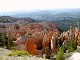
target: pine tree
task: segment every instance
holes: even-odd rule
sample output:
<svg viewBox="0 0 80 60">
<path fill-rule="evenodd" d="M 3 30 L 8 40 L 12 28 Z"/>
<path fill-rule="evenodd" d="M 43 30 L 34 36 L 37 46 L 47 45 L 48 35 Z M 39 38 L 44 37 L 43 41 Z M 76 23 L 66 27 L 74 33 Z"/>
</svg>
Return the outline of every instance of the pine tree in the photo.
<svg viewBox="0 0 80 60">
<path fill-rule="evenodd" d="M 13 42 L 11 38 L 4 33 L 3 32 L 3 36 L 2 37 L 4 46 L 8 49 L 11 49 L 12 45 L 13 47 Z"/>
<path fill-rule="evenodd" d="M 59 49 L 59 51 L 57 51 L 56 60 L 64 60 L 64 51 L 62 45 Z"/>
<path fill-rule="evenodd" d="M 12 45 L 13 47 L 13 42 L 11 38 L 9 36 L 8 39 L 8 44 L 7 42 L 8 46 L 8 47 L 6 48 L 11 49 Z"/>
<path fill-rule="evenodd" d="M 50 58 L 51 52 L 49 47 L 46 47 L 45 52 L 45 56 L 48 60 Z"/>
<path fill-rule="evenodd" d="M 66 44 L 64 44 L 62 45 L 63 49 L 64 53 L 65 53 L 67 49 Z"/>
<path fill-rule="evenodd" d="M 8 38 L 6 34 L 4 32 L 3 35 L 3 41 L 4 45 L 8 50 Z"/>
<path fill-rule="evenodd" d="M 78 37 L 75 37 L 74 44 L 74 49 L 77 49 L 77 45 L 79 45 L 77 43 Z"/>
<path fill-rule="evenodd" d="M 4 44 L 3 43 L 2 33 L 0 33 L 0 46 L 1 48 Z"/>
<path fill-rule="evenodd" d="M 68 52 L 71 52 L 77 49 L 77 40 L 73 35 L 69 41 L 68 46 Z"/>
</svg>

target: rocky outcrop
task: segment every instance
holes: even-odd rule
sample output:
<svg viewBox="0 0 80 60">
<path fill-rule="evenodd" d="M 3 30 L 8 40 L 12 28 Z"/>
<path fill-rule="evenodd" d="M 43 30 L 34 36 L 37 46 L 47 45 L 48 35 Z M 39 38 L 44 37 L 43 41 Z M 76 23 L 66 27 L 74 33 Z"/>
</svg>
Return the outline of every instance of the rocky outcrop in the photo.
<svg viewBox="0 0 80 60">
<path fill-rule="evenodd" d="M 7 26 L 6 29 L 5 29 L 8 36 L 12 37 L 13 40 L 17 42 L 14 44 L 18 45 L 18 48 L 22 50 L 26 50 L 30 52 L 31 54 L 35 55 L 39 53 L 39 54 L 44 52 L 43 49 L 44 51 L 46 47 L 50 47 L 51 48 L 50 46 L 51 42 L 50 42 L 52 38 L 52 36 L 54 33 L 55 31 L 56 33 L 56 34 L 59 38 L 59 32 L 60 31 L 56 30 L 56 27 L 54 23 L 52 22 L 48 22 L 50 21 L 41 23 L 39 22 L 31 23 L 23 21 L 26 19 L 26 17 L 24 20 L 20 20 L 19 22 L 19 20 L 16 22 L 8 24 L 11 26 Z M 24 18 L 20 18 L 22 19 Z M 7 25 L 6 23 L 5 25 Z"/>
<path fill-rule="evenodd" d="M 27 49 L 26 50 L 30 53 L 34 55 L 37 55 L 37 51 L 36 46 L 34 39 L 35 38 L 31 38 L 27 40 L 26 45 Z"/>
<path fill-rule="evenodd" d="M 46 47 L 49 47 L 49 41 L 50 43 L 48 36 L 45 34 L 43 38 L 43 41 L 42 44 L 44 50 Z"/>
<path fill-rule="evenodd" d="M 51 49 L 54 54 L 56 51 L 56 35 L 54 33 L 51 40 Z"/>
</svg>

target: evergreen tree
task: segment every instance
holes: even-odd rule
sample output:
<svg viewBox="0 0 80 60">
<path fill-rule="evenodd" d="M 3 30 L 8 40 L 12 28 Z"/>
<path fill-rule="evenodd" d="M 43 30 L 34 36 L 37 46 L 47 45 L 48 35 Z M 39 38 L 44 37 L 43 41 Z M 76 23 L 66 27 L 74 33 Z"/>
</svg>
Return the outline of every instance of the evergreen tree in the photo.
<svg viewBox="0 0 80 60">
<path fill-rule="evenodd" d="M 77 49 L 77 45 L 79 45 L 77 43 L 78 37 L 79 36 L 75 37 L 74 44 L 74 49 Z"/>
<path fill-rule="evenodd" d="M 77 49 L 77 40 L 73 35 L 69 41 L 68 46 L 68 52 L 71 52 Z"/>
<path fill-rule="evenodd" d="M 62 45 L 62 43 L 63 43 L 61 38 L 59 38 L 56 43 L 57 48 L 57 52 Z"/>
<path fill-rule="evenodd" d="M 6 33 L 0 33 L 0 46 L 5 46 L 5 44 L 7 40 L 4 38 L 5 34 Z"/>
<path fill-rule="evenodd" d="M 48 60 L 50 58 L 51 52 L 50 48 L 48 47 L 46 47 L 45 52 L 45 56 Z"/>
<path fill-rule="evenodd" d="M 3 45 L 2 33 L 0 33 L 0 47 L 4 46 Z"/>
<path fill-rule="evenodd" d="M 65 53 L 67 49 L 66 44 L 64 44 L 62 45 L 63 49 L 64 53 Z"/>
<path fill-rule="evenodd" d="M 11 38 L 9 36 L 8 39 L 8 47 L 6 48 L 11 49 L 12 45 L 13 47 L 13 42 Z"/>
<path fill-rule="evenodd" d="M 59 49 L 59 51 L 57 51 L 56 60 L 64 60 L 64 51 L 62 45 Z"/>
<path fill-rule="evenodd" d="M 69 39 L 68 48 L 68 52 L 70 52 L 74 51 L 74 39 L 71 37 L 70 41 Z"/>
<path fill-rule="evenodd" d="M 8 38 L 6 34 L 4 32 L 3 34 L 3 39 L 4 43 L 3 41 L 5 48 L 6 46 L 8 50 Z"/>
<path fill-rule="evenodd" d="M 12 45 L 13 47 L 13 42 L 11 38 L 4 33 L 3 32 L 2 37 L 3 44 L 7 49 L 11 49 Z"/>
</svg>

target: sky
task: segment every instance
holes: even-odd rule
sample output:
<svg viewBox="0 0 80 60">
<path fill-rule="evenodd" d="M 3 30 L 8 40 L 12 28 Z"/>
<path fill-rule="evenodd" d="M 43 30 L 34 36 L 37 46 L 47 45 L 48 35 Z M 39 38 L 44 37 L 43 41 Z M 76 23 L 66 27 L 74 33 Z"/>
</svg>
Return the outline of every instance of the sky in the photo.
<svg viewBox="0 0 80 60">
<path fill-rule="evenodd" d="M 0 12 L 5 11 L 30 11 L 38 9 L 43 10 L 47 10 L 61 8 L 80 8 L 80 0 L 0 0 Z"/>
</svg>

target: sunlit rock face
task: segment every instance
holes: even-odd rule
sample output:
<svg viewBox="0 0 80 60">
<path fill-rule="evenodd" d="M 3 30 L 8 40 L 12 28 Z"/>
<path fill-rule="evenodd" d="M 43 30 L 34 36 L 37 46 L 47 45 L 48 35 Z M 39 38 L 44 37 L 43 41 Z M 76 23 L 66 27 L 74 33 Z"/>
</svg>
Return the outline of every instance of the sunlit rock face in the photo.
<svg viewBox="0 0 80 60">
<path fill-rule="evenodd" d="M 43 38 L 43 43 L 42 41 L 43 48 L 45 48 L 49 46 L 49 39 L 47 35 L 45 34 Z"/>
<path fill-rule="evenodd" d="M 79 36 L 78 35 L 79 29 L 75 27 L 75 37 Z"/>
<path fill-rule="evenodd" d="M 77 40 L 79 47 L 80 45 L 80 32 L 78 32 L 78 42 Z"/>
<path fill-rule="evenodd" d="M 55 41 L 54 38 L 52 38 L 51 37 L 54 32 L 48 32 L 50 33 L 46 32 L 42 31 L 43 32 L 37 32 L 32 35 L 30 35 L 30 36 L 26 34 L 25 36 L 22 36 L 18 38 L 17 38 L 16 42 L 17 40 L 18 45 L 21 50 L 26 50 L 30 52 L 31 54 L 36 55 L 37 54 L 41 54 L 42 53 L 43 54 L 46 47 L 49 47 L 51 48 L 52 46 L 52 51 L 55 52 L 56 50 L 55 43 L 56 39 Z M 54 39 L 52 40 L 54 42 L 50 42 L 51 40 L 50 39 Z M 50 44 L 52 44 L 51 47 L 50 47 Z M 52 36 L 54 37 L 55 35 Z"/>
<path fill-rule="evenodd" d="M 42 49 L 42 45 L 43 39 L 45 33 L 43 31 L 41 32 L 37 32 L 33 33 L 32 37 L 35 38 L 35 44 L 37 45 L 37 49 L 41 50 Z"/>
<path fill-rule="evenodd" d="M 36 29 L 33 30 L 34 27 L 32 27 L 28 26 L 31 28 L 29 31 L 34 31 L 30 33 L 28 31 L 28 35 L 27 33 L 25 34 L 22 35 L 24 36 L 20 35 L 23 33 L 17 33 L 16 35 L 17 39 L 17 43 L 20 43 L 18 44 L 20 49 L 23 50 L 25 50 L 30 51 L 28 52 L 34 55 L 40 54 L 41 55 L 45 53 L 45 48 L 48 47 L 50 48 L 53 53 L 55 53 L 57 48 L 57 43 L 55 43 L 59 40 L 57 39 L 60 38 L 62 39 L 62 45 L 63 43 L 68 44 L 69 41 L 72 36 L 76 36 L 74 37 L 77 38 L 78 45 L 80 45 L 80 30 L 79 32 L 77 28 L 75 29 L 71 29 L 65 32 L 63 32 L 60 36 L 60 31 L 58 31 L 58 29 L 47 31 L 49 30 L 43 29 L 45 30 L 41 29 L 41 27 L 39 28 L 43 31 L 38 30 L 38 28 L 35 32 L 34 30 Z M 37 28 L 41 25 L 36 26 L 36 25 L 35 23 L 35 28 Z"/>
<path fill-rule="evenodd" d="M 41 54 L 41 56 L 44 52 L 46 47 L 50 47 L 51 48 L 50 44 L 52 43 L 50 42 L 54 33 L 55 32 L 56 32 L 56 36 L 59 37 L 60 35 L 60 33 L 56 28 L 55 24 L 53 22 L 49 22 L 41 23 L 37 22 L 39 23 L 29 23 L 25 25 L 23 24 L 24 25 L 15 26 L 15 25 L 11 27 L 10 26 L 7 32 L 9 36 L 10 36 L 17 42 L 19 49 L 24 50 L 26 50 L 30 53 L 34 55 L 39 54 Z M 55 46 L 54 42 L 53 45 Z"/>
<path fill-rule="evenodd" d="M 37 52 L 36 45 L 33 38 L 29 38 L 31 39 L 27 40 L 26 45 L 27 49 L 26 50 L 30 53 L 34 55 L 37 55 Z"/>
<path fill-rule="evenodd" d="M 54 54 L 56 51 L 56 35 L 54 33 L 51 40 L 51 49 Z"/>
<path fill-rule="evenodd" d="M 22 36 L 17 38 L 16 42 L 18 45 L 18 49 L 25 50 L 28 48 L 26 47 L 25 43 L 29 38 L 31 36 L 25 35 L 27 36 Z"/>
<path fill-rule="evenodd" d="M 19 44 L 18 48 L 19 46 L 19 49 L 24 50 L 28 49 L 27 48 L 25 44 L 23 43 L 24 44 Z"/>
</svg>

